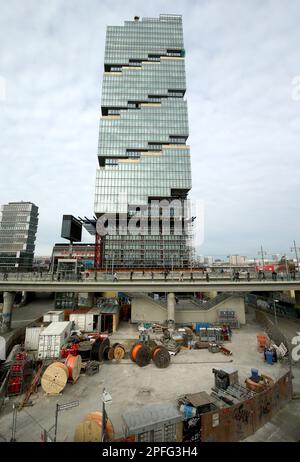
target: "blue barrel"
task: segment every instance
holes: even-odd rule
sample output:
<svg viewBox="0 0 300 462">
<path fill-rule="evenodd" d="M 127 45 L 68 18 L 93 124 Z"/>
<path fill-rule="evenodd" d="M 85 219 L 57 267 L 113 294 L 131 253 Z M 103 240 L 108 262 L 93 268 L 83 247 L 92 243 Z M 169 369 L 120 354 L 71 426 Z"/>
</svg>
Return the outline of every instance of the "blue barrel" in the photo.
<svg viewBox="0 0 300 462">
<path fill-rule="evenodd" d="M 196 413 L 196 409 L 193 407 L 188 405 L 184 405 L 183 408 L 184 416 L 184 420 L 188 420 L 193 417 L 195 417 Z"/>
<path fill-rule="evenodd" d="M 201 328 L 206 328 L 206 330 L 209 326 L 210 328 L 210 323 L 204 322 L 197 322 L 195 326 L 195 329 L 196 333 L 199 333 Z"/>
<path fill-rule="evenodd" d="M 273 352 L 269 350 L 266 350 L 266 362 L 271 365 L 273 365 Z"/>
<path fill-rule="evenodd" d="M 257 377 L 258 379 L 259 373 L 258 369 L 254 368 L 251 368 L 251 377 L 256 379 Z"/>
</svg>

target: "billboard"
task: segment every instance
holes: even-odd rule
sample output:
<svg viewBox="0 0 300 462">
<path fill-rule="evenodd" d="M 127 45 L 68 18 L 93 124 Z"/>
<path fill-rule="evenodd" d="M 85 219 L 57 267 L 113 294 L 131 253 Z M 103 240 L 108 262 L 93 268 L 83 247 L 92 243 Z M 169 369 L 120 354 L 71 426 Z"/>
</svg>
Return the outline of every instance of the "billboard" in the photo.
<svg viewBox="0 0 300 462">
<path fill-rule="evenodd" d="M 71 215 L 63 215 L 62 223 L 61 236 L 61 237 L 66 239 L 72 242 L 79 242 L 81 241 L 82 231 L 82 226 L 81 222 Z"/>
</svg>

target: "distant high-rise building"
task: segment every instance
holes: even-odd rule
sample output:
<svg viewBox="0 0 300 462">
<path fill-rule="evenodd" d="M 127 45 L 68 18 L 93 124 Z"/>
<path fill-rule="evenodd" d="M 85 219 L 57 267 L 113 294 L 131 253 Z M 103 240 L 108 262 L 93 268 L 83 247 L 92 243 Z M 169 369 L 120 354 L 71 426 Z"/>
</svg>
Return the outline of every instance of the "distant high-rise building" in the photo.
<svg viewBox="0 0 300 462">
<path fill-rule="evenodd" d="M 232 265 L 243 265 L 247 263 L 248 261 L 247 257 L 245 256 L 236 255 L 233 255 L 229 256 L 229 263 Z"/>
<path fill-rule="evenodd" d="M 214 258 L 211 256 L 205 256 L 204 259 L 204 264 L 208 265 L 212 265 L 214 261 Z"/>
<path fill-rule="evenodd" d="M 38 223 L 38 207 L 30 202 L 11 202 L 1 207 L 0 232 L 0 271 L 9 271 L 17 269 L 26 270 L 31 270 L 32 268 L 35 246 L 35 242 Z"/>
<path fill-rule="evenodd" d="M 189 265 L 191 257 L 191 248 L 188 244 L 189 232 L 185 230 L 181 235 L 174 231 L 174 224 L 171 219 L 171 229 L 168 235 L 162 232 L 162 221 L 159 210 L 157 217 L 159 231 L 155 234 L 150 232 L 137 235 L 119 233 L 121 219 L 129 222 L 130 218 L 149 216 L 150 204 L 154 201 L 171 201 L 176 200 L 183 204 L 191 188 L 191 173 L 190 152 L 187 140 L 189 135 L 187 105 L 184 98 L 186 90 L 185 65 L 185 52 L 183 38 L 182 17 L 178 15 L 160 15 L 159 18 L 143 18 L 135 17 L 133 21 L 126 21 L 123 26 L 107 26 L 101 108 L 102 114 L 100 125 L 98 158 L 100 166 L 97 170 L 95 200 L 95 214 L 97 218 L 106 215 L 117 214 L 116 235 L 106 235 L 102 241 L 101 266 L 106 267 L 181 267 Z"/>
</svg>

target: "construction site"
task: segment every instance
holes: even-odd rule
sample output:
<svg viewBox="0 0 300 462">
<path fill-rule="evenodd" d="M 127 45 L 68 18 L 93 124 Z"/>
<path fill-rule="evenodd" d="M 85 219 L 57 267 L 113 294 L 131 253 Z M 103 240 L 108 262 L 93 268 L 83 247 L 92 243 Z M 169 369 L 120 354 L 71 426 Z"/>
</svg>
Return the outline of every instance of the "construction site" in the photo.
<svg viewBox="0 0 300 462">
<path fill-rule="evenodd" d="M 201 143 L 196 148 L 196 174 L 200 179 L 191 202 L 192 177 L 185 62 L 185 50 L 182 15 L 160 14 L 156 17 L 135 16 L 121 25 L 107 25 L 104 54 L 101 99 L 94 107 L 91 102 L 97 94 L 85 94 L 74 117 L 64 106 L 54 106 L 51 114 L 39 106 L 32 123 L 36 128 L 38 118 L 48 120 L 44 131 L 35 132 L 27 152 L 34 150 L 37 140 L 43 139 L 35 158 L 60 159 L 58 164 L 45 164 L 43 173 L 21 175 L 23 179 L 43 179 L 35 194 L 45 190 L 43 210 L 31 202 L 11 202 L 4 205 L 0 225 L 0 442 L 151 443 L 191 443 L 269 441 L 300 442 L 300 267 L 296 242 L 290 250 L 268 261 L 262 245 L 255 257 L 248 260 L 245 253 L 200 263 L 200 251 L 204 242 L 204 202 L 210 203 L 209 221 L 211 255 L 218 256 L 218 249 L 253 253 L 265 236 L 268 240 L 276 227 L 285 248 L 276 208 L 273 225 L 258 208 L 261 203 L 268 209 L 268 203 L 255 196 L 258 180 L 265 188 L 260 192 L 271 197 L 268 189 L 277 177 L 266 170 L 267 182 L 261 174 L 261 145 L 252 147 L 253 132 L 248 142 L 251 149 L 248 153 L 238 139 L 254 123 L 247 123 L 239 130 L 235 122 L 226 129 L 227 113 L 218 113 L 217 101 L 221 92 L 209 93 L 210 78 L 201 86 L 208 67 L 202 66 L 201 56 L 210 55 L 216 76 L 226 68 L 219 56 L 216 27 L 200 55 L 193 54 L 199 41 L 198 23 L 194 40 L 190 44 L 195 86 L 194 107 L 214 113 L 213 127 L 199 124 L 206 120 L 206 112 L 193 113 L 194 133 L 199 131 Z M 37 87 L 34 97 L 43 103 L 42 95 L 55 86 L 54 103 L 65 95 L 68 106 L 73 105 L 76 94 L 86 92 L 71 86 L 85 80 L 88 89 L 99 71 L 98 60 L 94 75 L 73 75 L 74 69 L 84 69 L 85 65 L 77 63 L 77 54 L 91 58 L 90 44 L 71 49 L 85 17 L 79 15 L 74 31 L 57 19 L 45 26 L 45 35 L 53 37 L 58 26 L 72 33 L 55 48 L 54 63 L 62 42 L 66 44 L 58 73 L 70 80 L 40 88 L 34 79 L 28 87 Z M 92 177 L 82 162 L 90 144 L 82 137 L 91 123 L 96 105 L 99 112 L 99 135 L 93 209 L 78 199 Z M 44 248 L 51 249 L 39 267 L 34 255 L 39 209 L 43 218 Z M 240 191 L 234 182 L 248 169 L 247 157 L 254 163 L 252 176 L 244 180 L 249 196 L 240 213 L 236 206 Z M 61 242 L 54 244 L 57 214 L 63 213 L 62 207 L 84 216 L 62 215 Z M 219 156 L 205 166 L 220 133 L 226 135 L 216 149 Z M 226 94 L 242 93 L 245 81 L 241 74 L 239 85 L 228 86 Z M 259 99 L 261 93 L 255 83 L 254 98 L 242 99 L 242 116 L 246 117 L 245 102 Z M 59 117 L 66 113 L 73 127 L 67 139 L 67 122 Z M 34 61 L 38 63 L 48 46 L 42 44 Z M 67 73 L 65 63 L 68 56 L 75 60 Z M 89 234 L 89 242 L 82 241 L 83 227 Z M 19 74 L 21 60 L 19 56 L 14 74 Z M 81 179 L 74 180 L 76 170 L 83 171 Z M 235 59 L 230 59 L 230 82 L 234 82 L 231 69 Z M 16 162 L 6 177 L 12 179 Z M 32 166 L 22 158 L 18 165 Z M 241 160 L 240 171 L 235 170 L 239 163 L 234 150 Z M 222 39 L 229 50 L 234 44 Z M 105 26 L 100 21 L 93 33 Z M 44 75 L 52 74 L 47 63 Z M 50 149 L 43 142 L 48 134 Z M 223 108 L 234 106 L 226 100 Z M 270 149 L 272 161 L 277 150 Z M 25 80 L 18 85 L 28 89 Z M 227 169 L 221 170 L 221 157 Z M 271 118 L 268 112 L 261 123 Z M 24 151 L 16 144 L 15 152 Z M 217 214 L 213 206 L 220 203 Z M 45 184 L 45 171 L 50 182 Z"/>
<path fill-rule="evenodd" d="M 299 403 L 294 400 L 292 409 L 293 387 L 292 376 L 297 387 L 300 382 L 299 366 L 292 366 L 290 341 L 263 311 L 245 302 L 243 297 L 223 294 L 210 301 L 205 310 L 197 309 L 210 315 L 205 321 L 189 322 L 187 317 L 180 321 L 181 313 L 191 313 L 191 305 L 196 302 L 180 296 L 176 301 L 176 323 L 164 320 L 157 314 L 163 311 L 163 303 L 144 296 L 150 304 L 159 306 L 159 311 L 153 310 L 153 321 L 143 321 L 143 315 L 127 297 L 119 293 L 119 297 L 88 297 L 89 305 L 74 309 L 53 310 L 53 298 L 46 298 L 43 304 L 37 300 L 23 307 L 14 309 L 12 331 L 2 336 L 7 345 L 11 345 L 7 358 L 1 358 L 1 394 L 0 435 L 3 441 L 79 441 L 83 442 L 118 441 L 172 442 L 241 441 L 254 437 L 259 429 L 265 429 L 279 413 L 288 409 L 294 419 L 293 430 L 288 434 L 279 426 L 275 433 L 285 442 L 299 439 Z M 21 321 L 27 310 L 34 322 Z M 288 321 L 290 326 L 299 326 L 296 321 Z M 87 300 L 81 297 L 80 305 L 87 304 Z M 139 295 L 134 303 L 142 303 Z"/>
</svg>

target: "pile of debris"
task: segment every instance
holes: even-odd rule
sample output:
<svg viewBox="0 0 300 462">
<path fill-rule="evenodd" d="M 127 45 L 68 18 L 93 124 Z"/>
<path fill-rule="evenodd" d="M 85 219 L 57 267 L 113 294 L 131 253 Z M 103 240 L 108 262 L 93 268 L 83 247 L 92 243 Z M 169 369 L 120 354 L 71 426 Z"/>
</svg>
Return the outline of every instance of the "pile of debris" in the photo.
<svg viewBox="0 0 300 462">
<path fill-rule="evenodd" d="M 279 346 L 272 340 L 269 338 L 268 334 L 263 332 L 258 334 L 257 333 L 258 351 L 264 354 L 264 359 L 268 364 L 272 365 L 280 360 L 284 360 L 288 358 L 288 349 L 282 341 Z"/>
<path fill-rule="evenodd" d="M 198 327 L 196 331 L 191 327 L 184 326 L 176 328 L 174 324 L 165 325 L 154 323 L 140 324 L 138 329 L 141 334 L 148 335 L 152 335 L 156 342 L 157 342 L 164 346 L 170 355 L 175 355 L 182 350 L 191 349 L 208 349 L 211 353 L 220 352 L 226 355 L 230 355 L 233 353 L 227 348 L 222 343 L 231 341 L 232 332 L 230 326 L 225 325 L 217 327 L 211 327 L 207 325 L 204 327 Z"/>
</svg>

